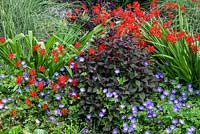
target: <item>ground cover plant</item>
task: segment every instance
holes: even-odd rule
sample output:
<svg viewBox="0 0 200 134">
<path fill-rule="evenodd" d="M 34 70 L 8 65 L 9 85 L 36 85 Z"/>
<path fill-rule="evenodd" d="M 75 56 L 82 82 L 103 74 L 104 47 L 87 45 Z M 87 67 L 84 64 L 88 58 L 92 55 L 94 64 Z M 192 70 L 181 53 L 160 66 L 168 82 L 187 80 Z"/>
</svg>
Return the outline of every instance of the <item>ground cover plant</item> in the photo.
<svg viewBox="0 0 200 134">
<path fill-rule="evenodd" d="M 104 133 L 108 134 L 133 133 L 143 133 L 147 134 L 154 133 L 185 133 L 189 134 L 196 133 L 200 133 L 200 108 L 199 97 L 200 93 L 199 86 L 200 63 L 199 48 L 199 33 L 189 28 L 191 23 L 190 18 L 184 19 L 187 14 L 188 3 L 184 7 L 180 4 L 171 2 L 160 6 L 158 1 L 153 0 L 148 9 L 144 10 L 137 1 L 130 3 L 124 7 L 119 7 L 115 9 L 104 7 L 97 3 L 92 7 L 88 7 L 84 4 L 72 10 L 67 10 L 65 15 L 68 23 L 79 24 L 78 20 L 85 16 L 87 21 L 88 17 L 93 17 L 89 19 L 95 25 L 85 33 L 81 34 L 76 34 L 75 30 L 80 30 L 80 27 L 69 29 L 65 27 L 61 27 L 47 39 L 44 41 L 39 41 L 30 30 L 27 34 L 17 34 L 11 37 L 0 37 L 0 55 L 1 59 L 0 74 L 0 134 L 8 133 L 15 134 L 23 133 L 44 134 L 48 133 L 59 134 L 87 134 Z M 193 4 L 198 6 L 199 2 L 192 0 Z M 165 13 L 169 17 L 162 17 Z M 89 15 L 87 11 L 94 12 Z M 167 8 L 167 13 L 162 9 Z"/>
</svg>

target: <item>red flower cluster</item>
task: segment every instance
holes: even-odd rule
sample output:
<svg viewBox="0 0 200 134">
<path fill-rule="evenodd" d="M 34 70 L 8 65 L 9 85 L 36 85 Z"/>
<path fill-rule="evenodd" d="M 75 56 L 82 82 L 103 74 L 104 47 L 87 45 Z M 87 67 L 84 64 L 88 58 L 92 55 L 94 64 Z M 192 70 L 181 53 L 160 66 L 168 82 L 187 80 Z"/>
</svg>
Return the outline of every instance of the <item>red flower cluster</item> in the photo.
<svg viewBox="0 0 200 134">
<path fill-rule="evenodd" d="M 159 37 L 163 37 L 162 36 L 161 28 L 159 26 L 153 26 L 150 28 L 150 32 L 152 36 L 155 36 L 161 38 Z"/>
<path fill-rule="evenodd" d="M 167 40 L 172 43 L 176 43 L 177 39 L 177 35 L 172 33 L 168 34 L 167 33 L 166 38 Z"/>
<path fill-rule="evenodd" d="M 0 37 L 0 42 L 2 43 L 6 42 L 6 39 L 4 37 Z"/>
</svg>

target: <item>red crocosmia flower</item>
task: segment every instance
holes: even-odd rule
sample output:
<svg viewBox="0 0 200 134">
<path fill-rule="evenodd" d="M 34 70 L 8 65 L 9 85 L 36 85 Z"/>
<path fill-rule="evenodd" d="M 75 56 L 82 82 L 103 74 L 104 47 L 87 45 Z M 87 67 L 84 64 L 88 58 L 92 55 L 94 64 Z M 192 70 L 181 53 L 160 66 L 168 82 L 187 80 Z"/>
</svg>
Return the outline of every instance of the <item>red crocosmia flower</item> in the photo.
<svg viewBox="0 0 200 134">
<path fill-rule="evenodd" d="M 33 90 L 30 90 L 30 95 L 35 98 L 36 97 L 38 96 L 37 92 Z"/>
<path fill-rule="evenodd" d="M 0 42 L 3 43 L 7 40 L 3 37 L 0 37 Z"/>
<path fill-rule="evenodd" d="M 59 74 L 58 79 L 59 82 L 64 84 L 68 79 L 66 75 L 60 75 Z"/>
<path fill-rule="evenodd" d="M 74 62 L 73 58 L 72 60 L 71 58 L 68 62 L 68 66 L 72 65 L 70 64 Z"/>
<path fill-rule="evenodd" d="M 163 27 L 166 28 L 170 27 L 173 21 L 171 20 L 167 20 L 169 21 L 164 22 Z"/>
<path fill-rule="evenodd" d="M 133 2 L 133 6 L 135 10 L 140 10 L 140 4 L 137 0 L 136 2 Z"/>
<path fill-rule="evenodd" d="M 88 54 L 91 55 L 95 53 L 95 52 L 94 48 L 89 48 L 88 50 Z"/>
<path fill-rule="evenodd" d="M 186 11 L 186 7 L 185 6 L 181 6 L 181 11 L 184 12 Z"/>
<path fill-rule="evenodd" d="M 47 109 L 48 108 L 48 104 L 46 103 L 44 103 L 43 106 L 44 109 Z"/>
<path fill-rule="evenodd" d="M 0 98 L 0 104 L 3 104 L 3 102 Z"/>
<path fill-rule="evenodd" d="M 59 87 L 59 85 L 57 84 L 52 84 L 52 88 L 54 91 L 58 91 Z"/>
<path fill-rule="evenodd" d="M 16 67 L 20 66 L 22 61 L 21 60 L 17 60 L 16 65 Z"/>
<path fill-rule="evenodd" d="M 200 8 L 200 4 L 198 4 L 198 8 Z"/>
<path fill-rule="evenodd" d="M 152 36 L 162 37 L 162 33 L 160 27 L 158 26 L 153 26 L 150 28 L 150 32 Z"/>
<path fill-rule="evenodd" d="M 150 45 L 148 47 L 148 51 L 149 53 L 153 53 L 155 49 L 155 47 Z"/>
<path fill-rule="evenodd" d="M 176 43 L 177 39 L 177 38 L 176 34 L 167 34 L 166 37 L 167 40 L 172 43 Z"/>
<path fill-rule="evenodd" d="M 74 65 L 74 69 L 77 69 L 78 67 L 78 63 L 75 63 Z"/>
<path fill-rule="evenodd" d="M 97 3 L 96 5 L 92 7 L 93 12 L 97 14 L 101 13 L 100 12 L 100 4 Z"/>
<path fill-rule="evenodd" d="M 29 86 L 30 85 L 35 83 L 35 77 L 31 77 L 28 82 Z"/>
<path fill-rule="evenodd" d="M 35 44 L 33 47 L 33 51 L 36 51 L 40 49 L 40 44 Z"/>
<path fill-rule="evenodd" d="M 40 55 L 42 55 L 46 54 L 46 48 L 45 50 L 44 48 L 40 50 Z"/>
<path fill-rule="evenodd" d="M 98 47 L 98 51 L 101 51 L 105 49 L 106 47 L 106 45 L 104 44 L 100 44 Z"/>
<path fill-rule="evenodd" d="M 112 21 L 111 20 L 109 24 L 112 29 L 115 25 L 116 24 Z"/>
<path fill-rule="evenodd" d="M 157 6 L 157 2 L 152 2 L 150 6 L 150 8 L 155 8 Z"/>
<path fill-rule="evenodd" d="M 37 87 L 39 90 L 43 89 L 44 85 L 44 82 L 40 81 L 40 83 L 39 81 Z"/>
<path fill-rule="evenodd" d="M 81 55 L 86 53 L 84 51 L 80 51 L 79 54 Z"/>
<path fill-rule="evenodd" d="M 23 78 L 23 76 L 22 75 L 18 75 L 16 79 L 16 84 L 20 84 L 22 82 Z"/>
<path fill-rule="evenodd" d="M 63 108 L 61 111 L 62 115 L 66 114 L 69 110 L 67 109 L 69 108 Z"/>
<path fill-rule="evenodd" d="M 27 105 L 31 105 L 32 103 L 32 102 L 28 97 L 27 99 L 26 97 L 25 102 Z"/>
<path fill-rule="evenodd" d="M 40 71 L 41 72 L 45 72 L 45 67 L 41 65 L 38 67 L 39 72 Z"/>
<path fill-rule="evenodd" d="M 185 36 L 185 32 L 182 30 L 178 32 L 180 33 L 177 34 L 177 37 L 181 37 Z"/>
<path fill-rule="evenodd" d="M 198 50 L 197 46 L 196 46 L 192 43 L 191 42 L 190 47 L 193 52 L 197 52 Z"/>
<path fill-rule="evenodd" d="M 62 44 L 58 44 L 58 48 L 61 52 L 62 50 L 63 52 L 64 48 Z"/>
<path fill-rule="evenodd" d="M 150 10 L 150 15 L 153 17 L 160 16 L 160 10 L 152 10 L 151 12 Z"/>
<path fill-rule="evenodd" d="M 80 42 L 77 41 L 74 45 L 75 48 L 80 48 Z"/>
<path fill-rule="evenodd" d="M 11 116 L 15 116 L 17 112 L 16 109 L 13 109 L 10 113 Z"/>
<path fill-rule="evenodd" d="M 55 56 L 53 60 L 55 61 L 53 62 L 58 62 L 59 60 L 60 59 L 56 56 L 56 58 Z"/>
<path fill-rule="evenodd" d="M 192 35 L 188 35 L 187 37 L 186 35 L 186 40 L 189 44 L 190 43 L 194 42 L 194 37 Z"/>
<path fill-rule="evenodd" d="M 78 99 L 79 96 L 77 92 L 76 95 L 73 96 L 74 99 Z"/>
<path fill-rule="evenodd" d="M 200 34 L 198 33 L 197 32 L 195 36 L 197 40 L 200 40 Z"/>
<path fill-rule="evenodd" d="M 55 56 L 58 56 L 59 53 L 57 49 L 53 49 L 55 50 L 52 50 L 52 54 Z"/>
<path fill-rule="evenodd" d="M 75 86 L 79 85 L 78 84 L 76 79 L 73 79 L 72 81 L 72 85 Z"/>
<path fill-rule="evenodd" d="M 32 76 L 36 74 L 36 70 L 34 69 L 30 69 L 29 72 L 30 75 Z"/>
<path fill-rule="evenodd" d="M 12 52 L 8 54 L 8 58 L 11 59 L 15 58 L 14 57 L 14 53 Z"/>
</svg>

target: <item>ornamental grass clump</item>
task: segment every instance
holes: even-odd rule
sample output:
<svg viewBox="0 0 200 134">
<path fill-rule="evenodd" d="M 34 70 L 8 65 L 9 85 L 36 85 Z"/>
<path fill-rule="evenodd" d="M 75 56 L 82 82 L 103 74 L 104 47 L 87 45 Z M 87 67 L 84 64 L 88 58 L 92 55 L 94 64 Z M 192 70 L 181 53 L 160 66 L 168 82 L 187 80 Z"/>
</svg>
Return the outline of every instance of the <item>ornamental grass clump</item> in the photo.
<svg viewBox="0 0 200 134">
<path fill-rule="evenodd" d="M 127 108 L 127 110 L 120 110 L 120 105 L 127 105 L 125 104 L 137 105 L 145 100 L 145 98 L 149 97 L 154 90 L 157 84 L 158 84 L 151 69 L 149 64 L 153 65 L 153 61 L 150 63 L 150 58 L 146 49 L 140 49 L 139 47 L 132 37 L 128 35 L 121 37 L 113 36 L 117 29 L 108 29 L 108 33 L 103 37 L 98 37 L 94 38 L 94 42 L 91 43 L 96 45 L 95 46 L 87 49 L 87 52 L 82 53 L 70 62 L 70 66 L 73 70 L 73 79 L 77 79 L 78 85 L 73 83 L 71 89 L 72 89 L 79 93 L 80 101 L 80 109 L 79 114 L 81 118 L 86 120 L 90 129 L 96 132 L 102 132 L 106 133 L 110 132 L 113 128 L 119 128 L 123 125 L 121 118 L 122 114 L 126 114 L 126 112 L 130 111 L 130 107 Z"/>
</svg>

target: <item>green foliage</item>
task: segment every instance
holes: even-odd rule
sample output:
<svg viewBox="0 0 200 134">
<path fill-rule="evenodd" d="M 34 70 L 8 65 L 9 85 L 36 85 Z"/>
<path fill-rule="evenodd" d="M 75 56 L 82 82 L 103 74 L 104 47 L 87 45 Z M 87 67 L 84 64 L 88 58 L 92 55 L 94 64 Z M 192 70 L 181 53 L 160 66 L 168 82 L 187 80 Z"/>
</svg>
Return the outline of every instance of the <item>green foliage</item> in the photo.
<svg viewBox="0 0 200 134">
<path fill-rule="evenodd" d="M 9 134 L 19 134 L 23 131 L 22 130 L 21 126 L 16 126 L 12 127 L 9 131 Z"/>
<path fill-rule="evenodd" d="M 34 134 L 47 134 L 49 133 L 45 130 L 41 129 L 35 129 L 33 133 Z"/>
<path fill-rule="evenodd" d="M 74 63 L 78 63 L 78 69 L 73 69 L 73 77 L 77 79 L 79 83 L 79 88 L 84 88 L 87 90 L 83 93 L 80 93 L 80 103 L 81 109 L 79 113 L 81 116 L 81 118 L 85 118 L 87 114 L 91 113 L 91 120 L 88 121 L 90 128 L 97 132 L 108 132 L 112 130 L 118 124 L 120 124 L 120 115 L 124 112 L 118 110 L 120 103 L 125 105 L 129 103 L 138 105 L 141 102 L 151 94 L 157 83 L 157 79 L 154 79 L 152 70 L 147 66 L 145 64 L 149 59 L 146 49 L 142 50 L 136 46 L 132 37 L 128 35 L 121 38 L 114 36 L 115 31 L 111 30 L 103 37 L 96 37 L 92 43 L 97 47 L 92 48 L 88 48 L 88 53 L 82 54 L 75 59 Z M 105 108 L 106 110 L 105 117 L 101 118 L 99 115 L 100 110 Z M 85 62 L 78 61 L 82 58 L 85 59 Z M 92 51 L 94 48 L 94 54 Z"/>
</svg>

